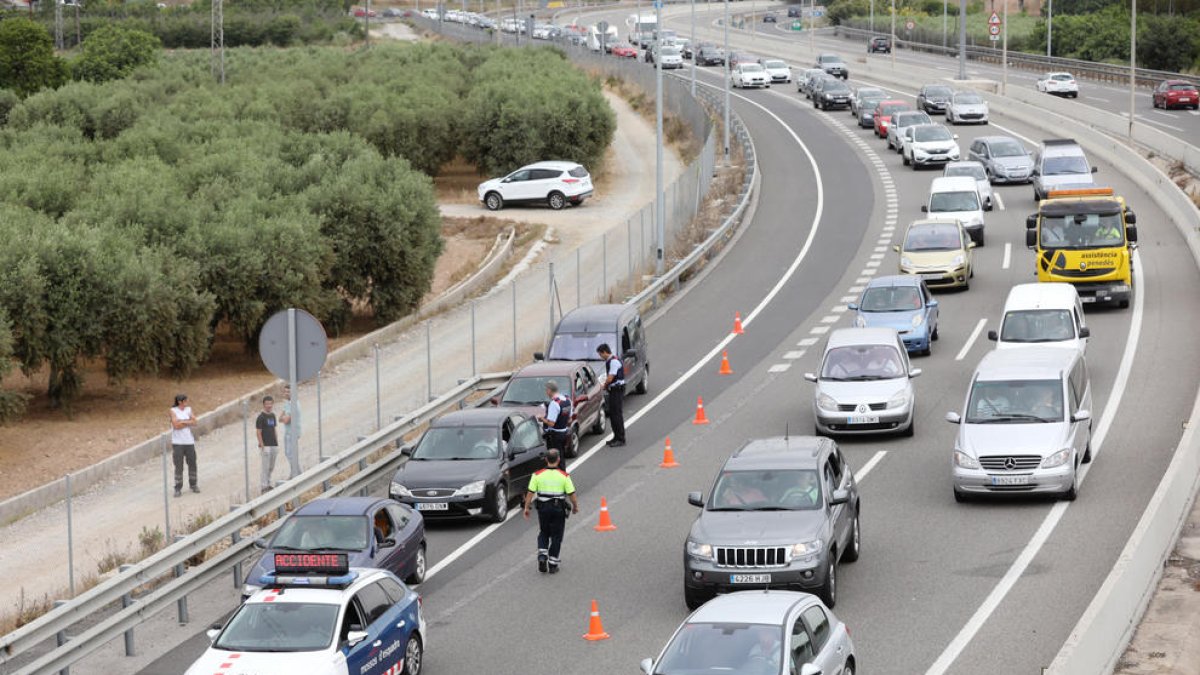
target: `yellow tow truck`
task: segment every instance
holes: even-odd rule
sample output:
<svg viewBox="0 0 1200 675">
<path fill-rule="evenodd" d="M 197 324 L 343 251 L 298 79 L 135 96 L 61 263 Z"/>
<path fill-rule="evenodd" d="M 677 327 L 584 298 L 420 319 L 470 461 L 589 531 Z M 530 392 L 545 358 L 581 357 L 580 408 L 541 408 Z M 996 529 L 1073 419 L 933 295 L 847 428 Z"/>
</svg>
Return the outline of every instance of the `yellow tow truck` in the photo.
<svg viewBox="0 0 1200 675">
<path fill-rule="evenodd" d="M 1120 196 L 1116 196 L 1111 188 L 1049 190 L 1046 198 L 1039 202 L 1039 212 L 1027 217 L 1026 245 L 1036 251 L 1036 274 L 1039 282 L 1066 282 L 1074 285 L 1084 303 L 1114 303 L 1128 308 L 1132 294 L 1133 275 L 1132 254 L 1137 242 L 1136 216 Z"/>
</svg>

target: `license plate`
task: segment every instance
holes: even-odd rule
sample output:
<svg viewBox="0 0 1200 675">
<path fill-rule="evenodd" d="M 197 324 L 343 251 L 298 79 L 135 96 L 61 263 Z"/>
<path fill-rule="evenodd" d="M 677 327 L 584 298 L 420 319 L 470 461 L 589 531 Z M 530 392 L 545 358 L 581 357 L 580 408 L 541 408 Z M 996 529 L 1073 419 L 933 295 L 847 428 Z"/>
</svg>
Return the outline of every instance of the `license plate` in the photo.
<svg viewBox="0 0 1200 675">
<path fill-rule="evenodd" d="M 1030 481 L 1030 477 L 1026 475 L 1022 475 L 1018 476 L 992 476 L 991 478 L 993 486 L 1003 486 L 1024 485 L 1028 485 Z"/>
<path fill-rule="evenodd" d="M 772 575 L 768 574 L 734 574 L 730 576 L 730 584 L 762 584 L 771 583 L 772 579 Z"/>
<path fill-rule="evenodd" d="M 1182 97 L 1178 100 L 1183 103 L 1191 102 L 1193 100 L 1190 98 L 1186 98 Z"/>
<path fill-rule="evenodd" d="M 448 510 L 448 503 L 438 503 L 434 502 L 428 503 L 423 503 L 419 502 L 415 505 L 418 511 L 437 511 Z"/>
<path fill-rule="evenodd" d="M 848 420 L 848 424 L 875 424 L 879 422 L 879 416 L 861 415 L 859 416 L 850 416 Z"/>
<path fill-rule="evenodd" d="M 920 273 L 921 278 L 926 279 L 931 279 L 935 280 L 940 279 L 944 276 L 942 273 Z"/>
<path fill-rule="evenodd" d="M 1084 296 L 1080 298 L 1083 303 L 1092 303 L 1096 302 L 1096 297 L 1092 296 Z"/>
</svg>

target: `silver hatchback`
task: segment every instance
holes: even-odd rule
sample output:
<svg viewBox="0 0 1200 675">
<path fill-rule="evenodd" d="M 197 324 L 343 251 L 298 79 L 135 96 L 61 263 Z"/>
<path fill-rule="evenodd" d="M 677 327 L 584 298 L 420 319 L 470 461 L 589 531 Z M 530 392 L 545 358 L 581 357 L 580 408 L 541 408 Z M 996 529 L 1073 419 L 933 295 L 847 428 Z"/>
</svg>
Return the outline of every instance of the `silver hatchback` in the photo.
<svg viewBox="0 0 1200 675">
<path fill-rule="evenodd" d="M 813 402 L 816 434 L 821 435 L 899 432 L 910 437 L 914 431 L 915 393 L 911 380 L 921 374 L 920 368 L 911 368 L 906 350 L 896 330 L 889 328 L 844 328 L 831 333 L 824 350 L 819 374 L 805 373 L 805 380 L 816 383 Z"/>
</svg>

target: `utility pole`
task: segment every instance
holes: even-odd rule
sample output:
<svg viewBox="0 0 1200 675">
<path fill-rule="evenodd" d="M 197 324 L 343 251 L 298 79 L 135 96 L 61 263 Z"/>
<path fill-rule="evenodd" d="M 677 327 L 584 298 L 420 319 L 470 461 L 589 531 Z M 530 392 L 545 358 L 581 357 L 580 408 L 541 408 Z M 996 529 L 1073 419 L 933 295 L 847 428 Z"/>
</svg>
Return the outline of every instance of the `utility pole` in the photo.
<svg viewBox="0 0 1200 675">
<path fill-rule="evenodd" d="M 960 0 L 959 31 L 959 65 L 958 80 L 966 80 L 966 29 L 967 7 L 967 0 Z"/>
<path fill-rule="evenodd" d="M 1131 0 L 1131 29 L 1130 52 L 1129 103 L 1129 138 L 1133 138 L 1136 108 L 1135 107 L 1136 71 L 1136 39 L 1137 21 L 1136 17 L 1137 9 L 1136 0 Z"/>
<path fill-rule="evenodd" d="M 1007 82 L 1007 72 L 1008 68 L 1007 57 L 1007 46 L 1008 2 L 1005 0 L 1003 3 L 1003 22 L 1002 45 L 1002 81 L 1001 94 L 1006 96 Z"/>
<path fill-rule="evenodd" d="M 696 94 L 696 54 L 698 46 L 696 41 L 695 10 L 695 0 L 691 0 L 691 33 L 689 37 L 689 43 L 693 53 L 691 65 L 691 94 L 694 98 Z"/>
<path fill-rule="evenodd" d="M 809 25 L 809 34 L 810 50 L 813 52 L 814 60 L 816 56 L 815 49 L 815 0 L 810 0 Z"/>
<path fill-rule="evenodd" d="M 364 17 L 364 22 L 365 48 L 370 48 L 370 17 L 371 9 L 370 0 L 365 0 Z"/>
<path fill-rule="evenodd" d="M 76 39 L 75 46 L 79 46 L 82 40 L 81 35 L 81 26 L 79 12 L 80 5 L 79 0 L 76 0 L 74 7 L 75 28 L 76 34 Z"/>
<path fill-rule="evenodd" d="M 874 18 L 875 0 L 870 0 L 869 27 L 869 33 L 868 40 L 874 37 Z"/>
<path fill-rule="evenodd" d="M 52 0 L 55 2 L 54 13 L 54 31 L 55 47 L 58 51 L 64 49 L 63 25 L 62 6 L 62 0 Z"/>
<path fill-rule="evenodd" d="M 659 49 L 659 53 L 655 56 L 656 84 L 656 237 L 657 242 L 656 265 L 656 277 L 663 275 L 665 252 L 665 205 L 664 182 L 664 152 L 663 103 L 662 46 L 663 27 L 661 10 L 663 0 L 654 0 L 657 30 L 654 47 Z"/>
<path fill-rule="evenodd" d="M 223 18 L 223 0 L 212 0 L 211 19 L 211 71 L 221 85 L 226 81 L 225 74 L 225 64 Z"/>
<path fill-rule="evenodd" d="M 724 33 L 723 70 L 725 70 L 724 77 L 724 110 L 723 143 L 726 166 L 730 162 L 730 107 L 731 103 L 730 96 L 729 47 L 729 0 L 724 0 L 724 17 L 723 21 Z"/>
<path fill-rule="evenodd" d="M 948 36 L 948 0 L 943 0 L 943 43 L 942 45 L 944 49 L 948 46 L 947 42 Z"/>
<path fill-rule="evenodd" d="M 895 53 L 897 49 L 895 23 L 896 17 L 895 0 L 891 0 L 891 33 L 889 45 L 889 52 L 892 68 L 895 69 Z"/>
<path fill-rule="evenodd" d="M 1052 56 L 1052 30 L 1053 8 L 1053 0 L 1049 0 L 1048 3 L 1047 30 L 1047 34 L 1046 53 L 1047 57 Z"/>
</svg>

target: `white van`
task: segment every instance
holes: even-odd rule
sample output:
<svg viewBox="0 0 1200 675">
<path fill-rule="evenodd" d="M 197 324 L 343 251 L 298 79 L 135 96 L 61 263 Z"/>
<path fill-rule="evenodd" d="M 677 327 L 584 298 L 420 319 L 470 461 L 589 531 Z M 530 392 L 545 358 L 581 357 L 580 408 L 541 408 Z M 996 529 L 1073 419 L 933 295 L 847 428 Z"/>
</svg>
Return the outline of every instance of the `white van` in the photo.
<svg viewBox="0 0 1200 675">
<path fill-rule="evenodd" d="M 922 211 L 929 214 L 931 218 L 960 221 L 971 238 L 981 248 L 985 243 L 983 204 L 975 179 L 967 176 L 942 177 L 934 178 L 931 185 L 929 198 L 926 204 L 922 206 Z"/>
<path fill-rule="evenodd" d="M 1026 347 L 1031 345 L 1044 346 L 1063 346 L 1085 352 L 1090 331 L 1087 326 L 1081 300 L 1075 287 L 1067 283 L 1046 282 L 1021 284 L 1013 287 L 1009 292 L 1004 308 L 999 331 L 993 330 L 988 331 L 988 339 L 997 342 L 997 349 Z"/>
<path fill-rule="evenodd" d="M 619 36 L 616 26 L 609 25 L 604 33 L 601 33 L 597 25 L 591 25 L 588 30 L 588 46 L 591 51 L 599 52 L 603 49 L 607 53 L 610 49 L 619 42 Z"/>
</svg>

